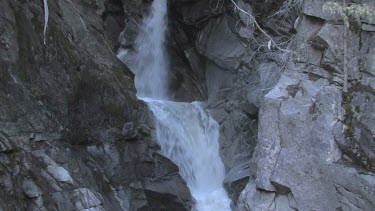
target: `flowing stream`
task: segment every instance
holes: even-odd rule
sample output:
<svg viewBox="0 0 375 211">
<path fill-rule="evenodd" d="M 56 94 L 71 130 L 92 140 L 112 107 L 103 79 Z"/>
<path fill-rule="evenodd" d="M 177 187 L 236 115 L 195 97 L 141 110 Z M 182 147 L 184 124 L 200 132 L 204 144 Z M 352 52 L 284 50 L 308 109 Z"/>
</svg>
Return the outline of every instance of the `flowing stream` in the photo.
<svg viewBox="0 0 375 211">
<path fill-rule="evenodd" d="M 154 0 L 149 15 L 143 21 L 140 32 L 136 40 L 136 49 L 137 54 L 134 66 L 136 75 L 135 82 L 137 90 L 137 96 L 148 104 L 155 117 L 156 130 L 158 143 L 161 145 L 162 153 L 178 165 L 182 176 L 186 181 L 194 198 L 197 200 L 196 209 L 199 211 L 230 211 L 230 200 L 222 184 L 225 174 L 224 166 L 219 155 L 219 126 L 215 120 L 203 109 L 199 102 L 188 103 L 172 102 L 168 96 L 168 61 L 165 48 L 165 37 L 167 25 L 167 0 Z"/>
</svg>

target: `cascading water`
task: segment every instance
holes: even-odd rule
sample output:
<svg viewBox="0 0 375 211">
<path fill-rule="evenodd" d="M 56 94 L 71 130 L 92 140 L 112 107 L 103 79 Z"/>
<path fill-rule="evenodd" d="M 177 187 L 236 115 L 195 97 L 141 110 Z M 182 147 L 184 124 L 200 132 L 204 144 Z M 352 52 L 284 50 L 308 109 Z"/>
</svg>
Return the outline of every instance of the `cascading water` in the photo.
<svg viewBox="0 0 375 211">
<path fill-rule="evenodd" d="M 219 126 L 213 118 L 202 108 L 198 102 L 190 103 L 181 103 L 166 101 L 148 99 L 144 99 L 156 117 L 156 124 L 157 138 L 162 149 L 162 153 L 172 160 L 179 166 L 181 175 L 186 181 L 194 197 L 197 201 L 196 208 L 199 211 L 226 211 L 230 210 L 230 201 L 225 190 L 222 186 L 225 174 L 224 167 L 219 154 L 219 146 L 218 142 L 219 136 Z"/>
<path fill-rule="evenodd" d="M 155 0 L 152 5 L 150 15 L 144 19 L 140 32 L 135 42 L 137 54 L 135 64 L 135 68 L 136 74 L 135 83 L 137 90 L 137 94 L 139 98 L 150 97 L 158 99 L 167 99 L 168 81 L 167 77 L 168 71 L 168 61 L 165 49 L 165 36 L 167 25 L 166 19 L 167 11 L 167 0 Z"/>
<path fill-rule="evenodd" d="M 165 50 L 165 35 L 167 23 L 167 0 L 154 0 L 152 6 L 149 16 L 144 19 L 141 31 L 137 38 L 136 43 L 137 58 L 134 65 L 136 75 L 135 79 L 138 97 L 145 101 L 155 116 L 156 129 L 158 142 L 161 146 L 163 154 L 169 158 L 179 166 L 181 175 L 186 181 L 194 197 L 197 201 L 196 208 L 199 211 L 230 211 L 230 201 L 225 190 L 222 185 L 225 174 L 224 166 L 219 155 L 219 146 L 218 142 L 219 134 L 219 126 L 211 116 L 202 108 L 198 102 L 190 103 L 181 103 L 168 101 L 168 62 Z"/>
</svg>

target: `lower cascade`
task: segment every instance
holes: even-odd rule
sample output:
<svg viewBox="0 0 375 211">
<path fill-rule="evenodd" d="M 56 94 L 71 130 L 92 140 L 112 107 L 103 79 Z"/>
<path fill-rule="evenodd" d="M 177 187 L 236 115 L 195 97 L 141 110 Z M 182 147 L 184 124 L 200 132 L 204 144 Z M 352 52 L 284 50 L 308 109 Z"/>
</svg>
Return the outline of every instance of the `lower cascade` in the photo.
<svg viewBox="0 0 375 211">
<path fill-rule="evenodd" d="M 158 100 L 146 98 L 145 101 L 156 117 L 156 125 L 157 139 L 162 149 L 162 153 L 172 160 L 179 166 L 181 175 L 186 181 L 194 197 L 197 201 L 196 207 L 198 211 L 223 211 L 230 210 L 230 201 L 225 190 L 222 185 L 225 174 L 224 166 L 219 155 L 219 146 L 218 142 L 219 134 L 219 126 L 215 120 L 204 110 L 198 102 L 188 103 L 182 103 Z"/>
<path fill-rule="evenodd" d="M 168 68 L 168 62 L 165 50 L 165 35 L 167 23 L 167 0 L 154 0 L 151 9 L 149 16 L 145 18 L 136 41 L 136 49 L 137 57 L 134 65 L 135 69 L 137 94 L 139 98 L 146 102 L 153 113 L 155 117 L 157 140 L 161 147 L 162 153 L 179 166 L 180 173 L 187 183 L 193 196 L 196 200 L 196 209 L 199 211 L 229 211 L 231 202 L 222 184 L 225 174 L 225 169 L 220 157 L 218 140 L 219 138 L 219 126 L 215 120 L 206 112 L 198 102 L 188 103 L 174 102 L 170 101 L 167 94 L 168 80 L 167 76 Z M 122 57 L 121 53 L 117 56 Z"/>
</svg>

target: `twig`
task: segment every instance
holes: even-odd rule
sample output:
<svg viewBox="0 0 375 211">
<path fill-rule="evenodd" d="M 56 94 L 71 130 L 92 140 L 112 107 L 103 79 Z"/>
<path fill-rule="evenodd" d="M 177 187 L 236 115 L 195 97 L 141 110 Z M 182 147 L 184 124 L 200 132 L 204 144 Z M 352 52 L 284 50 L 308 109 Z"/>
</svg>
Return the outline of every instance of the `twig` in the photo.
<svg viewBox="0 0 375 211">
<path fill-rule="evenodd" d="M 273 45 L 274 46 L 279 50 L 283 52 L 288 52 L 288 53 L 291 51 L 284 49 L 280 48 L 276 42 L 275 42 L 271 36 L 267 34 L 268 33 L 264 31 L 260 26 L 252 15 L 238 6 L 235 2 L 236 1 L 232 0 L 231 1 L 239 11 L 247 15 L 252 21 L 259 30 L 270 40 Z"/>
</svg>

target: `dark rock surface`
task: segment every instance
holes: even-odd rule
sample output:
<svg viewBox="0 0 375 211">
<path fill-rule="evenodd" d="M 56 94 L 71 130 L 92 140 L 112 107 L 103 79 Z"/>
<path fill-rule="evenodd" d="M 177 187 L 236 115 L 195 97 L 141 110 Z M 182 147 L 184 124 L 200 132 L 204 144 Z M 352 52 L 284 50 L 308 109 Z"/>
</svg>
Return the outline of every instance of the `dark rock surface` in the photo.
<svg viewBox="0 0 375 211">
<path fill-rule="evenodd" d="M 0 41 L 0 76 L 0 210 L 189 210 L 193 200 L 185 183 L 178 173 L 178 168 L 169 160 L 158 154 L 159 148 L 152 136 L 152 122 L 146 105 L 136 99 L 132 72 L 118 60 L 114 52 L 117 44 L 117 38 L 124 26 L 123 21 L 125 14 L 121 1 L 48 1 L 49 11 L 49 21 L 45 40 L 47 44 L 43 44 L 44 11 L 42 1 L 5 1 L 0 2 Z"/>
</svg>

